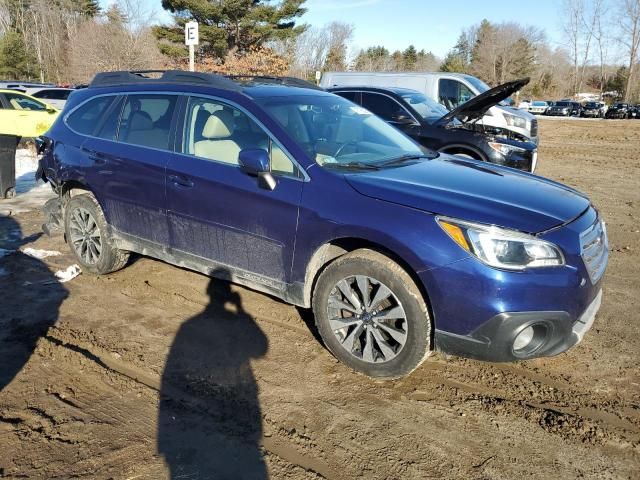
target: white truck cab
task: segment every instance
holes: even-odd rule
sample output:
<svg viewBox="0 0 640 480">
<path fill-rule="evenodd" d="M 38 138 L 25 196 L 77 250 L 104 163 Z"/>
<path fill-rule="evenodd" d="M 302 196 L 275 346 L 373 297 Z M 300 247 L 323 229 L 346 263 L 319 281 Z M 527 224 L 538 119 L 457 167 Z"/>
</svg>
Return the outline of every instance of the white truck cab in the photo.
<svg viewBox="0 0 640 480">
<path fill-rule="evenodd" d="M 403 87 L 419 91 L 442 104 L 450 110 L 478 95 L 490 89 L 483 81 L 470 75 L 445 72 L 404 73 L 374 72 L 326 72 L 322 75 L 320 86 L 324 88 L 347 86 Z M 538 144 L 538 127 L 536 118 L 528 112 L 507 106 L 492 106 L 478 123 L 490 127 L 495 127 L 514 132 Z"/>
</svg>

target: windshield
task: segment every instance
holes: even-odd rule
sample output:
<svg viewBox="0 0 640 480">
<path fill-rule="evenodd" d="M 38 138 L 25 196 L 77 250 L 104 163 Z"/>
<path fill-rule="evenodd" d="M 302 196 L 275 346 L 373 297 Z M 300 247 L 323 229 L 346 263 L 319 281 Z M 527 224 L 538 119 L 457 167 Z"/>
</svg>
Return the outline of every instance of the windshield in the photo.
<svg viewBox="0 0 640 480">
<path fill-rule="evenodd" d="M 571 107 L 574 105 L 570 102 L 564 102 L 560 101 L 555 103 L 555 106 L 562 107 Z"/>
<path fill-rule="evenodd" d="M 368 168 L 378 168 L 384 163 L 400 157 L 420 157 L 426 155 L 420 146 L 402 133 L 365 109 L 337 95 L 308 95 L 306 96 L 278 97 L 261 98 L 256 100 L 287 132 L 290 136 L 307 154 L 310 158 L 323 167 Z"/>
<path fill-rule="evenodd" d="M 477 90 L 477 94 L 480 94 L 490 90 L 491 86 L 490 88 L 486 83 L 479 79 L 475 77 L 468 75 L 464 78 Z"/>
<path fill-rule="evenodd" d="M 547 106 L 547 103 L 543 101 L 534 101 L 532 104 L 532 106 Z"/>
<path fill-rule="evenodd" d="M 593 102 L 589 102 L 585 104 L 586 109 L 587 108 L 599 108 L 600 104 L 598 103 Z"/>
<path fill-rule="evenodd" d="M 404 100 L 428 123 L 432 123 L 439 119 L 448 113 L 448 110 L 441 104 L 431 99 L 420 93 L 410 93 L 401 95 Z"/>
</svg>

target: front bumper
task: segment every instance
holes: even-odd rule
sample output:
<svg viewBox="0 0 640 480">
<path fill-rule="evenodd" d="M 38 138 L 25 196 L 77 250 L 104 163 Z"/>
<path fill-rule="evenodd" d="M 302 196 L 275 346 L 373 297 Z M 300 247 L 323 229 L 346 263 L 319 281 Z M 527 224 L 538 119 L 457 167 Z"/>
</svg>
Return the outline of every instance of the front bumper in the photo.
<svg viewBox="0 0 640 480">
<path fill-rule="evenodd" d="M 436 329 L 435 336 L 436 349 L 445 353 L 492 362 L 502 362 L 557 355 L 569 349 L 581 341 L 587 331 L 591 328 L 601 304 L 602 294 L 601 290 L 578 319 L 574 321 L 568 312 L 556 311 L 504 312 L 495 316 L 468 335 L 458 335 Z M 533 327 L 539 338 L 533 337 L 533 347 L 520 353 L 513 348 L 516 337 L 528 327 Z"/>
<path fill-rule="evenodd" d="M 594 208 L 590 208 L 571 223 L 544 233 L 539 237 L 558 245 L 563 251 L 566 265 L 555 267 L 545 267 L 523 271 L 509 271 L 497 269 L 486 265 L 473 256 L 438 268 L 419 272 L 420 278 L 428 294 L 435 327 L 435 347 L 444 352 L 489 361 L 508 361 L 556 355 L 576 344 L 590 327 L 601 302 L 602 281 L 608 260 L 608 243 L 604 226 Z M 515 351 L 513 345 L 517 335 L 529 326 L 534 326 L 539 341 L 535 348 Z"/>
</svg>

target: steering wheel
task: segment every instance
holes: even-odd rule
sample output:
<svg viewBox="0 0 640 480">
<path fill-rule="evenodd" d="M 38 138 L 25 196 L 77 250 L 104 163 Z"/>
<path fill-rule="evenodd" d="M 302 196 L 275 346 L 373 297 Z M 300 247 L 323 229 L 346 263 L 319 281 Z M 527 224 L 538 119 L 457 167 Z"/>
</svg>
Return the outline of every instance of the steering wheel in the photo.
<svg viewBox="0 0 640 480">
<path fill-rule="evenodd" d="M 357 147 L 358 146 L 358 142 L 353 141 L 351 142 L 347 142 L 340 146 L 333 156 L 337 159 L 341 154 L 342 152 L 347 146 L 352 145 Z"/>
</svg>

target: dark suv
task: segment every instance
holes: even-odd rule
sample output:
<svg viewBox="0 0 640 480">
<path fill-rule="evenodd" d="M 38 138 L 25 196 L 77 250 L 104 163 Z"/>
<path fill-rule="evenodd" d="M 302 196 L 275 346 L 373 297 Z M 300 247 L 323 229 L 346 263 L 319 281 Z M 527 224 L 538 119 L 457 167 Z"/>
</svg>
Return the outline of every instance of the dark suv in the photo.
<svg viewBox="0 0 640 480">
<path fill-rule="evenodd" d="M 64 111 L 46 135 L 38 175 L 50 182 L 59 196 L 46 205 L 49 216 L 46 231 L 61 230 L 83 271 L 102 275 L 124 267 L 132 251 L 254 288 L 313 311 L 319 332 L 331 353 L 354 369 L 374 377 L 397 377 L 413 371 L 433 349 L 490 361 L 510 361 L 558 354 L 579 342 L 593 322 L 601 300 L 602 278 L 609 254 L 602 219 L 585 196 L 556 182 L 501 166 L 422 150 L 416 142 L 357 104 L 299 81 L 265 78 L 231 79 L 202 73 L 166 72 L 156 78 L 125 72 L 98 74 L 90 86 L 71 95 Z"/>
<path fill-rule="evenodd" d="M 545 115 L 554 116 L 580 116 L 582 111 L 582 107 L 580 103 L 576 102 L 568 101 L 556 101 L 545 113 Z"/>
<path fill-rule="evenodd" d="M 417 91 L 395 87 L 382 88 L 378 87 L 338 87 L 329 90 L 362 106 L 401 130 L 424 146 L 434 150 L 507 166 L 530 172 L 534 171 L 537 160 L 537 146 L 514 132 L 477 123 L 491 107 L 498 104 L 528 83 L 527 79 L 504 84 L 487 91 L 449 111 L 443 106 Z"/>
</svg>

